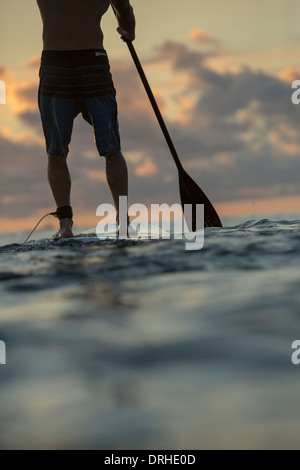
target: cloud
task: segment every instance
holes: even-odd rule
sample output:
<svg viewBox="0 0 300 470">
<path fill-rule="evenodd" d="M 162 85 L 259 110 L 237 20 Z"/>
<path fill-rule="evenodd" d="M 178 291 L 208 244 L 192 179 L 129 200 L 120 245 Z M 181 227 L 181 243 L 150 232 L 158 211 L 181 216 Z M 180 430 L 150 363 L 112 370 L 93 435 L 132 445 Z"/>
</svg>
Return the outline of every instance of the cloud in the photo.
<svg viewBox="0 0 300 470">
<path fill-rule="evenodd" d="M 198 43 L 207 45 L 211 45 L 215 47 L 219 47 L 220 44 L 218 40 L 212 35 L 199 28 L 195 28 L 189 33 L 188 37 L 189 39 Z"/>
<path fill-rule="evenodd" d="M 95 171 L 87 170 L 86 175 L 90 181 L 105 182 L 106 180 L 106 173 L 103 171 Z"/>
<path fill-rule="evenodd" d="M 287 67 L 285 68 L 279 72 L 278 77 L 282 80 L 286 82 L 291 85 L 294 82 L 292 81 L 299 80 L 300 78 L 300 67 Z"/>
<path fill-rule="evenodd" d="M 6 67 L 2 65 L 0 65 L 0 80 L 5 80 L 7 76 L 8 72 Z"/>
<path fill-rule="evenodd" d="M 38 110 L 34 110 L 26 109 L 28 110 L 20 111 L 17 115 L 18 119 L 28 126 L 29 126 L 40 135 L 42 134 L 42 126 L 41 121 L 40 114 Z"/>
<path fill-rule="evenodd" d="M 40 135 L 33 136 L 26 133 L 20 134 L 15 134 L 12 129 L 8 126 L 5 126 L 0 129 L 0 136 L 8 141 L 8 142 L 17 143 L 26 147 L 30 147 L 34 144 L 43 147 L 44 145 L 44 138 Z"/>
<path fill-rule="evenodd" d="M 179 43 L 167 42 L 157 52 L 156 58 L 169 56 L 174 71 L 185 71 L 188 75 L 189 91 L 198 92 L 198 97 L 195 97 L 195 105 L 186 122 L 172 123 L 172 135 L 176 136 L 176 144 L 183 149 L 188 167 L 194 168 L 197 162 L 199 170 L 194 174 L 207 191 L 215 193 L 218 199 L 238 197 L 245 186 L 256 188 L 258 183 L 264 187 L 278 185 L 278 192 L 284 193 L 289 180 L 297 183 L 297 176 L 293 173 L 299 171 L 299 153 L 298 110 L 291 103 L 290 86 L 283 80 L 259 70 L 252 70 L 246 67 L 236 73 L 212 71 L 207 64 L 209 57 L 201 52 L 196 52 Z M 226 159 L 219 159 L 219 155 L 226 153 Z"/>
<path fill-rule="evenodd" d="M 30 81 L 22 82 L 15 84 L 13 89 L 14 95 L 14 99 L 12 105 L 17 113 L 33 111 L 37 109 L 37 98 L 38 86 L 36 80 L 34 81 Z"/>
<path fill-rule="evenodd" d="M 25 112 L 29 110 L 37 110 L 37 101 L 38 81 L 37 79 L 21 80 L 17 80 L 15 71 L 0 66 L 0 79 L 4 80 L 6 84 L 6 102 L 8 107 L 17 115 L 20 113 Z"/>
<path fill-rule="evenodd" d="M 135 171 L 135 174 L 139 176 L 148 176 L 150 177 L 154 175 L 158 172 L 158 166 L 153 163 L 152 159 L 148 158 L 143 162 L 143 164 L 138 166 Z"/>
<path fill-rule="evenodd" d="M 40 66 L 41 58 L 41 54 L 36 54 L 31 57 L 30 58 L 30 59 L 25 61 L 24 64 L 27 67 L 34 68 L 38 68 Z"/>
<path fill-rule="evenodd" d="M 42 156 L 41 147 L 33 142 L 31 145 L 24 145 L 24 142 L 16 142 L 7 137 L 0 135 L 0 154 L 1 174 L 0 197 L 2 203 L 1 208 L 1 217 L 11 217 L 28 215 L 39 208 L 46 203 L 45 192 L 41 183 L 43 171 Z"/>
</svg>

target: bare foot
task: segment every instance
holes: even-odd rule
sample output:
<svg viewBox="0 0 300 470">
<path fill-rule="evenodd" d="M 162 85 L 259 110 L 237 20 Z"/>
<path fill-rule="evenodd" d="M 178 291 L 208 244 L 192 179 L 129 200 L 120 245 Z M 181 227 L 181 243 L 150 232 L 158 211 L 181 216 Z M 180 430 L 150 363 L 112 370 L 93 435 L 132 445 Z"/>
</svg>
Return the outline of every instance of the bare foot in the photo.
<svg viewBox="0 0 300 470">
<path fill-rule="evenodd" d="M 65 218 L 60 220 L 60 237 L 63 238 L 70 238 L 74 237 L 72 229 L 73 225 L 73 220 L 68 218 Z"/>
</svg>

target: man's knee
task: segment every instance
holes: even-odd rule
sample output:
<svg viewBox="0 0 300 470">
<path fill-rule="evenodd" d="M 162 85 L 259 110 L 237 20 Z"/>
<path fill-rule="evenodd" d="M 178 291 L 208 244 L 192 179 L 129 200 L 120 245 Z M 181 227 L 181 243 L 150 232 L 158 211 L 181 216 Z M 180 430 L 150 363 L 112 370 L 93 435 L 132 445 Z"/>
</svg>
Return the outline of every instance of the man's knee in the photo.
<svg viewBox="0 0 300 470">
<path fill-rule="evenodd" d="M 118 159 L 123 159 L 124 157 L 121 151 L 117 151 L 105 157 L 106 161 L 109 162 L 114 160 L 114 161 Z"/>
<path fill-rule="evenodd" d="M 62 163 L 62 162 L 66 163 L 66 159 L 63 155 L 59 154 L 56 154 L 48 153 L 48 160 L 54 163 Z"/>
<path fill-rule="evenodd" d="M 121 152 L 118 150 L 119 151 L 115 151 L 115 152 L 110 154 L 105 157 L 106 159 L 109 158 L 113 158 L 119 155 L 120 155 Z"/>
</svg>

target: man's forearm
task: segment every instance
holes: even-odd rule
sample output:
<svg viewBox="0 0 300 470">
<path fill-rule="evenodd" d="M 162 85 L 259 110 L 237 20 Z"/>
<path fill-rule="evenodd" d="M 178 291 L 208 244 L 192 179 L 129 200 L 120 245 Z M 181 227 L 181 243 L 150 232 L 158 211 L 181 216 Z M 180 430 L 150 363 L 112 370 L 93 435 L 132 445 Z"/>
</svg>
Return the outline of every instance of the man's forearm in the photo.
<svg viewBox="0 0 300 470">
<path fill-rule="evenodd" d="M 129 0 L 111 0 L 111 3 L 114 8 L 119 26 L 125 31 L 128 32 L 134 39 L 135 33 L 135 18 L 132 7 L 130 4 Z"/>
<path fill-rule="evenodd" d="M 131 15 L 132 8 L 129 0 L 111 0 L 111 4 L 112 4 L 115 10 L 118 15 L 123 17 L 127 17 Z"/>
</svg>

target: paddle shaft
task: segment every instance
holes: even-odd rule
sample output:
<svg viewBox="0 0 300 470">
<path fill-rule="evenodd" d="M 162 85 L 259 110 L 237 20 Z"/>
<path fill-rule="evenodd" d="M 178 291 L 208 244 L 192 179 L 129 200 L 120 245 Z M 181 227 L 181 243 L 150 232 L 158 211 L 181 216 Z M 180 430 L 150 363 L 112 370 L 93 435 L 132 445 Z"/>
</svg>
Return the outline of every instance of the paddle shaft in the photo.
<svg viewBox="0 0 300 470">
<path fill-rule="evenodd" d="M 126 41 L 129 50 L 138 72 L 144 86 L 147 94 L 156 116 L 169 148 L 174 160 L 178 170 L 182 170 L 183 168 L 167 128 L 159 108 L 148 81 L 133 45 L 131 41 Z"/>
</svg>

